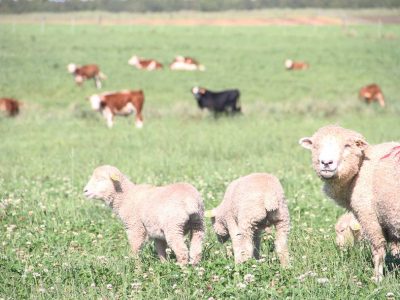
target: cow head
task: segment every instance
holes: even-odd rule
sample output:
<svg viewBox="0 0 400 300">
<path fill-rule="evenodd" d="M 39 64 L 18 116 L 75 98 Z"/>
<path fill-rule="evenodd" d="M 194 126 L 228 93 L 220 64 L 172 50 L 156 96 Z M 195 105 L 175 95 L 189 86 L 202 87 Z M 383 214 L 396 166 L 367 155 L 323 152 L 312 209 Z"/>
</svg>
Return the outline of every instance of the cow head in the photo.
<svg viewBox="0 0 400 300">
<path fill-rule="evenodd" d="M 100 110 L 101 106 L 101 101 L 102 103 L 100 95 L 96 94 L 95 94 L 93 95 L 88 98 L 90 102 L 92 109 L 97 111 Z"/>
<path fill-rule="evenodd" d="M 77 68 L 77 65 L 72 63 L 71 63 L 67 65 L 67 69 L 70 74 L 71 72 L 71 74 L 75 72 Z"/>
<path fill-rule="evenodd" d="M 128 64 L 134 66 L 138 64 L 139 62 L 139 57 L 135 55 L 133 56 L 129 59 Z"/>
<path fill-rule="evenodd" d="M 287 70 L 288 69 L 292 68 L 293 64 L 293 61 L 289 59 L 288 58 L 285 62 L 285 66 Z"/>
<path fill-rule="evenodd" d="M 199 102 L 204 94 L 206 93 L 206 89 L 199 87 L 196 86 L 191 89 L 191 91 L 197 101 Z"/>
</svg>

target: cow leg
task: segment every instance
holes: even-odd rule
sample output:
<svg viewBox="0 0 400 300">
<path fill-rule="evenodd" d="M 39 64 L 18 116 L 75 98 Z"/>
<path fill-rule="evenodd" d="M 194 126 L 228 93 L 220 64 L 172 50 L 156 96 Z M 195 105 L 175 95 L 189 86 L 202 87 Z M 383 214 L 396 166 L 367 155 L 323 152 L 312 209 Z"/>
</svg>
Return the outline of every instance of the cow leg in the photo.
<svg viewBox="0 0 400 300">
<path fill-rule="evenodd" d="M 143 126 L 143 117 L 141 113 L 142 112 L 138 112 L 136 115 L 136 119 L 135 124 L 136 128 L 142 128 Z"/>
<path fill-rule="evenodd" d="M 102 87 L 101 81 L 99 77 L 97 76 L 95 76 L 95 81 L 96 87 L 97 89 L 101 89 Z"/>
<path fill-rule="evenodd" d="M 103 115 L 107 122 L 107 126 L 110 128 L 112 128 L 113 124 L 113 114 L 109 108 L 107 106 L 102 112 Z"/>
</svg>

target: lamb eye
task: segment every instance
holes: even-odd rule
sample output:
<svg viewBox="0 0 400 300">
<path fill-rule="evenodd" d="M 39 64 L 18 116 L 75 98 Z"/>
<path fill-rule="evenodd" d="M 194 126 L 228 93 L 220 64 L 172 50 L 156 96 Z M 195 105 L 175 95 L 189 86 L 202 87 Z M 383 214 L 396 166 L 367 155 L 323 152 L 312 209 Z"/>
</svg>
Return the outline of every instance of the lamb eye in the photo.
<svg viewBox="0 0 400 300">
<path fill-rule="evenodd" d="M 346 148 L 350 148 L 352 146 L 350 144 L 346 144 L 345 147 Z"/>
</svg>

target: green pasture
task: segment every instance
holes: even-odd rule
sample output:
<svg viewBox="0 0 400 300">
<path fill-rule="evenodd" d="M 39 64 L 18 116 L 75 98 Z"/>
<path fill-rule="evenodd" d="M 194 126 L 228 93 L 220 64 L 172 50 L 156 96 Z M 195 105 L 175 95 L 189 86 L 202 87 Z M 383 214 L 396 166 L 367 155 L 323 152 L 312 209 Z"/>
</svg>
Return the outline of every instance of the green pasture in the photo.
<svg viewBox="0 0 400 300">
<path fill-rule="evenodd" d="M 320 182 L 311 168 L 310 154 L 298 146 L 298 140 L 326 124 L 336 123 L 361 132 L 371 144 L 400 138 L 400 27 L 393 25 L 326 26 L 215 27 L 211 26 L 164 26 L 26 25 L 9 23 L 0 25 L 0 96 L 15 97 L 23 102 L 22 113 L 15 119 L 0 117 L 0 299 L 210 299 L 368 299 L 386 299 L 389 292 L 400 298 L 398 271 L 392 270 L 399 260 L 388 257 L 386 277 L 379 286 L 372 282 L 371 253 L 366 243 L 342 252 L 334 245 L 334 223 L 343 211 L 323 195 Z M 262 248 L 263 259 L 234 266 L 229 243 L 222 245 L 217 242 L 208 220 L 202 263 L 196 267 L 179 268 L 172 257 L 168 263 L 160 264 L 151 243 L 146 244 L 138 261 L 131 257 L 123 226 L 103 203 L 84 199 L 82 189 L 94 168 L 102 164 L 115 165 L 135 182 L 157 184 L 185 181 L 192 183 L 202 193 L 207 210 L 220 203 L 227 184 L 235 178 L 253 172 L 269 172 L 278 176 L 283 184 L 291 213 L 292 227 L 290 242 L 292 268 L 285 270 L 280 267 L 273 249 L 273 237 L 265 236 Z M 81 64 L 97 62 L 108 78 L 102 91 L 141 88 L 145 92 L 144 129 L 136 130 L 133 117 L 115 119 L 115 127 L 110 131 L 100 115 L 92 111 L 85 97 L 97 92 L 93 82 L 87 82 L 79 89 L 65 69 L 69 62 Z M 240 88 L 243 116 L 216 119 L 199 111 L 189 89 L 196 84 L 211 89 Z M 206 66 L 206 72 L 140 71 L 126 64 L 132 54 L 157 59 L 167 66 L 176 54 L 193 56 Z M 358 88 L 373 81 L 380 84 L 386 97 L 387 107 L 367 106 L 357 99 Z M 283 65 L 285 58 L 305 60 L 312 66 L 303 72 L 286 72 Z"/>
</svg>

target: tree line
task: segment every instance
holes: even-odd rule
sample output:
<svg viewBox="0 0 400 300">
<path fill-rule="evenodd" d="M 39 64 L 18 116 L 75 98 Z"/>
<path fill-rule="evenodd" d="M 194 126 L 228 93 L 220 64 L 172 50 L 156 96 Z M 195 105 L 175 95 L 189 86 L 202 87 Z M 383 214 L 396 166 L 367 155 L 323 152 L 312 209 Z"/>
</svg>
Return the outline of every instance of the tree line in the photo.
<svg viewBox="0 0 400 300">
<path fill-rule="evenodd" d="M 28 0 L 0 0 L 0 13 L 50 12 L 92 11 L 96 10 L 114 12 L 168 12 L 184 10 L 203 11 L 247 10 L 253 10 L 265 8 L 347 8 L 351 9 L 366 8 L 400 8 L 400 0 L 295 0 L 130 0 Z"/>
</svg>

